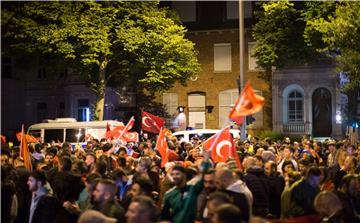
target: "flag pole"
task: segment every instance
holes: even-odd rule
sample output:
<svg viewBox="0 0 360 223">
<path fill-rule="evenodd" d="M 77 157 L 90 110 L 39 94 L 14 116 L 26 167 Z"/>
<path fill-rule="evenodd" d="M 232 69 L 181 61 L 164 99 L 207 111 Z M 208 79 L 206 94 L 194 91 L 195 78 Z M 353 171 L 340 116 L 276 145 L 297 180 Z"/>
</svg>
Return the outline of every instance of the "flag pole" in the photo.
<svg viewBox="0 0 360 223">
<path fill-rule="evenodd" d="M 134 119 L 134 116 L 132 116 L 125 127 L 121 132 L 119 136 L 118 136 L 116 140 L 117 142 L 120 138 L 121 140 L 121 138 L 125 132 L 125 130 L 127 126 L 130 122 L 131 121 Z"/>
</svg>

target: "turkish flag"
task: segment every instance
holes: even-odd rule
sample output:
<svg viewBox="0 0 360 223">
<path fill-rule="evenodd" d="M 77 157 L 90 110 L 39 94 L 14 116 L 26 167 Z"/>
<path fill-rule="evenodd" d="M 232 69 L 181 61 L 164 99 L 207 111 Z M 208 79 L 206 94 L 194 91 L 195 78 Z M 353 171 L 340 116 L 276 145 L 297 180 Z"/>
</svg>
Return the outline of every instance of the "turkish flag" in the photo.
<svg viewBox="0 0 360 223">
<path fill-rule="evenodd" d="M 22 130 L 20 136 L 20 159 L 21 157 L 24 161 L 24 164 L 27 170 L 32 171 L 31 155 L 29 151 L 27 139 L 24 129 L 24 125 L 22 125 Z"/>
<path fill-rule="evenodd" d="M 159 117 L 146 112 L 142 111 L 142 129 L 145 131 L 153 133 L 159 133 L 161 128 L 164 126 L 165 122 L 162 118 Z"/>
<path fill-rule="evenodd" d="M 203 148 L 211 153 L 211 156 L 215 163 L 216 162 L 226 162 L 228 158 L 234 158 L 234 154 L 235 148 L 233 141 L 233 139 L 228 127 L 226 127 L 219 132 L 208 139 L 203 143 Z"/>
<path fill-rule="evenodd" d="M 166 129 L 168 128 L 163 128 L 163 131 L 166 133 L 164 133 L 166 137 L 170 138 L 173 137 L 174 137 L 174 136 L 171 131 L 172 130 Z"/>
<path fill-rule="evenodd" d="M 160 154 L 162 158 L 161 167 L 164 167 L 165 165 L 168 161 L 168 145 L 166 140 L 165 133 L 164 129 L 160 129 L 160 133 L 157 140 L 156 147 Z"/>
<path fill-rule="evenodd" d="M 39 141 L 34 137 L 28 134 L 25 134 L 24 138 L 25 137 L 26 137 L 27 143 L 38 143 Z M 19 142 L 21 142 L 21 140 L 22 132 L 18 132 L 17 134 L 16 132 L 16 136 Z"/>
<path fill-rule="evenodd" d="M 126 142 L 138 142 L 139 140 L 139 134 L 136 132 L 126 132 L 128 133 L 124 133 L 123 138 Z"/>
<path fill-rule="evenodd" d="M 121 139 L 121 138 L 125 133 L 129 132 L 130 129 L 134 126 L 135 120 L 133 116 L 132 116 L 125 127 L 121 130 L 119 136 L 118 134 L 117 139 Z"/>
<path fill-rule="evenodd" d="M 265 101 L 264 97 L 255 94 L 253 89 L 250 83 L 248 81 L 235 103 L 235 105 L 230 112 L 229 116 L 229 120 L 230 119 L 238 124 L 242 124 L 244 122 L 244 118 L 249 115 L 253 114 L 260 111 L 264 105 Z"/>
</svg>

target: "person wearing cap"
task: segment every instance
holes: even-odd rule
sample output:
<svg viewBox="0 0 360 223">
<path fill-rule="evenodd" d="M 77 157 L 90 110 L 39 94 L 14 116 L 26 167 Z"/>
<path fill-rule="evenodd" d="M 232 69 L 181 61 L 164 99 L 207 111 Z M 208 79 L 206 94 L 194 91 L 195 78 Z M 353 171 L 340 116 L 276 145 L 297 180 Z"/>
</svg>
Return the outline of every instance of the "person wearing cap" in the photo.
<svg viewBox="0 0 360 223">
<path fill-rule="evenodd" d="M 171 172 L 171 176 L 174 186 L 174 187 L 166 192 L 164 196 L 161 217 L 162 220 L 166 220 L 175 223 L 192 222 L 196 218 L 197 202 L 197 196 L 201 191 L 203 187 L 203 183 L 200 175 L 196 176 L 187 183 L 187 169 L 180 165 L 175 165 Z"/>
</svg>

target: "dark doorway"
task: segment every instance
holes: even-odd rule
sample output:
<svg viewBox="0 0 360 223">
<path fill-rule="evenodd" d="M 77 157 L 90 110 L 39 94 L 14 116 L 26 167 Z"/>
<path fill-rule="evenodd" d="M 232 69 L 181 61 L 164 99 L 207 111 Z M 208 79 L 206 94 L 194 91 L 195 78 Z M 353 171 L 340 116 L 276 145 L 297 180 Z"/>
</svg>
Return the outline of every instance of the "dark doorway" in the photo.
<svg viewBox="0 0 360 223">
<path fill-rule="evenodd" d="M 312 106 L 313 128 L 313 136 L 316 137 L 327 137 L 331 136 L 332 130 L 332 112 L 331 95 L 330 91 L 324 88 L 319 88 L 314 91 L 314 92 L 312 96 Z"/>
</svg>

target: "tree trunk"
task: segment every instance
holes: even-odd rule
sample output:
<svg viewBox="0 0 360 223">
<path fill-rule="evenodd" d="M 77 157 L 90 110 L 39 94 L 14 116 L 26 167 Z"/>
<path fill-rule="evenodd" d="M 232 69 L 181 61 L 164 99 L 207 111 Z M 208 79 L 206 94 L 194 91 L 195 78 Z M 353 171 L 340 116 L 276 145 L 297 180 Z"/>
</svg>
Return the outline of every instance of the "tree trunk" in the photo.
<svg viewBox="0 0 360 223">
<path fill-rule="evenodd" d="M 105 97 L 105 93 L 104 91 L 102 95 L 97 95 L 95 109 L 95 119 L 101 121 L 104 119 L 104 111 Z"/>
<path fill-rule="evenodd" d="M 106 83 L 105 72 L 106 74 L 106 69 L 108 62 L 107 58 L 105 58 L 103 62 L 100 64 L 99 69 L 99 83 L 97 83 L 96 95 L 97 99 L 96 97 L 95 113 L 94 118 L 101 121 L 104 119 L 104 113 L 105 99 Z"/>
</svg>

